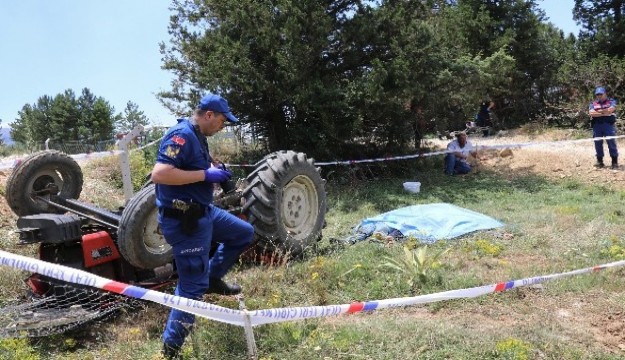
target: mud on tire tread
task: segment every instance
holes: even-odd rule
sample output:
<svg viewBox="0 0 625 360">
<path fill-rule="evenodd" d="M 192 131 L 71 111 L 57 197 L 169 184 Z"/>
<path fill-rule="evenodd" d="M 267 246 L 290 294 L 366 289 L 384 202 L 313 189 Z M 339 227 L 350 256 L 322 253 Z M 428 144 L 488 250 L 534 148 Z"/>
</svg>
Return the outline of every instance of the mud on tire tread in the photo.
<svg viewBox="0 0 625 360">
<path fill-rule="evenodd" d="M 173 259 L 171 248 L 167 245 L 163 236 L 156 233 L 157 229 L 156 224 L 157 209 L 156 202 L 155 185 L 151 184 L 142 189 L 131 198 L 122 213 L 119 225 L 118 234 L 118 247 L 122 255 L 130 264 L 143 269 L 152 269 L 164 265 Z M 144 240 L 157 238 L 159 236 L 164 248 L 151 250 L 146 244 Z M 155 232 L 151 234 L 145 234 L 150 231 Z M 150 225 L 154 226 L 150 228 L 145 228 Z"/>
<path fill-rule="evenodd" d="M 36 200 L 31 195 L 32 190 L 41 190 L 49 180 L 53 180 L 59 188 L 59 196 L 64 199 L 78 199 L 82 190 L 83 182 L 83 176 L 81 168 L 70 156 L 58 151 L 43 151 L 31 155 L 15 168 L 7 180 L 5 196 L 8 204 L 15 214 L 19 216 L 32 215 L 42 213 L 64 213 L 65 211 Z"/>
<path fill-rule="evenodd" d="M 292 151 L 280 151 L 268 155 L 256 164 L 256 168 L 247 178 L 248 185 L 242 193 L 245 200 L 243 211 L 247 216 L 249 221 L 254 227 L 259 241 L 268 248 L 288 252 L 294 255 L 299 255 L 308 247 L 313 246 L 320 239 L 327 207 L 325 187 L 325 182 L 319 174 L 319 170 L 315 168 L 313 159 L 308 159 L 305 154 Z M 302 219 L 290 210 L 296 211 L 303 208 Z M 285 195 L 290 197 L 295 201 L 290 201 Z M 302 231 L 299 233 L 292 233 L 292 231 Z"/>
</svg>

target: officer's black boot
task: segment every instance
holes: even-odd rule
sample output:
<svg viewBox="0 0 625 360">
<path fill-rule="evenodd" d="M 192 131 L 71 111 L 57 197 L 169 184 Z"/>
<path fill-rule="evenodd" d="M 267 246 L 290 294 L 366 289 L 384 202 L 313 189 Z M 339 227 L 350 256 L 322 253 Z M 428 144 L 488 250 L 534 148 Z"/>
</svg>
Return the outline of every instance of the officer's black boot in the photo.
<svg viewBox="0 0 625 360">
<path fill-rule="evenodd" d="M 224 295 L 236 295 L 241 293 L 242 289 L 240 285 L 236 284 L 230 284 L 226 283 L 223 279 L 217 278 L 209 278 L 209 287 L 206 293 L 212 293 Z"/>
<path fill-rule="evenodd" d="M 603 160 L 603 158 L 601 158 L 597 157 L 597 161 L 594 165 L 594 167 L 599 168 L 604 168 L 605 166 Z"/>
<path fill-rule="evenodd" d="M 180 347 L 167 345 L 168 344 L 163 344 L 163 349 L 162 353 L 165 359 L 170 360 L 177 360 L 182 358 L 180 352 Z"/>
<path fill-rule="evenodd" d="M 618 158 L 614 157 L 612 159 L 611 169 L 618 169 Z"/>
</svg>

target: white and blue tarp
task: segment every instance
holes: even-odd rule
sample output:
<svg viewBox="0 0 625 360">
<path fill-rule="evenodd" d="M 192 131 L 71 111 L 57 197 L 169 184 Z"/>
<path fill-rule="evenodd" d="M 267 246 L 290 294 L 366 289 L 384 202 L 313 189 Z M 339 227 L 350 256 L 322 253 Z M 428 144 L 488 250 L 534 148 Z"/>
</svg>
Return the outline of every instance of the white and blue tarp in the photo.
<svg viewBox="0 0 625 360">
<path fill-rule="evenodd" d="M 504 226 L 504 224 L 490 217 L 468 209 L 445 203 L 417 205 L 401 208 L 365 219 L 355 228 L 354 235 L 346 240 L 352 243 L 363 240 L 376 233 L 397 238 L 414 237 L 424 243 L 431 243 L 439 240 L 455 238 L 465 234 L 480 230 L 486 230 Z"/>
</svg>

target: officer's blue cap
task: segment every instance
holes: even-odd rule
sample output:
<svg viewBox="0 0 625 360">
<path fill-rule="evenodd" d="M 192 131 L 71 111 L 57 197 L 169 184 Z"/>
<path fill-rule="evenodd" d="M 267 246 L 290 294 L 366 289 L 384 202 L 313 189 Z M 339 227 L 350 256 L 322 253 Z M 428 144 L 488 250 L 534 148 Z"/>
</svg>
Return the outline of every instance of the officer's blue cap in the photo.
<svg viewBox="0 0 625 360">
<path fill-rule="evenodd" d="M 605 94 L 606 92 L 604 87 L 597 87 L 595 90 L 595 95 Z"/>
<path fill-rule="evenodd" d="M 233 123 L 237 123 L 238 119 L 231 113 L 227 100 L 222 97 L 218 95 L 210 93 L 202 97 L 198 105 L 198 109 L 219 112 L 224 114 L 229 122 Z"/>
</svg>

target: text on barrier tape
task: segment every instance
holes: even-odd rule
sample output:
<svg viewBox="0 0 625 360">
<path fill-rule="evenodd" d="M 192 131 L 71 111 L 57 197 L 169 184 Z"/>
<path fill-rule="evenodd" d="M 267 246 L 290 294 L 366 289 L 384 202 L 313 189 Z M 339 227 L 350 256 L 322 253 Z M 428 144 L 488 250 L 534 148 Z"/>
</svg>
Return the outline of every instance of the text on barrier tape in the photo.
<svg viewBox="0 0 625 360">
<path fill-rule="evenodd" d="M 479 297 L 483 295 L 536 284 L 565 277 L 597 272 L 605 269 L 625 266 L 625 260 L 610 263 L 567 272 L 515 280 L 471 288 L 454 290 L 412 297 L 396 298 L 336 305 L 278 308 L 249 311 L 235 310 L 204 302 L 164 293 L 110 280 L 84 271 L 23 256 L 14 254 L 0 250 L 0 265 L 36 273 L 67 282 L 94 287 L 131 297 L 150 301 L 163 305 L 217 321 L 240 326 L 245 326 L 244 317 L 249 317 L 252 325 L 257 325 L 330 316 L 422 304 L 455 299 Z"/>
</svg>

